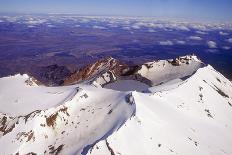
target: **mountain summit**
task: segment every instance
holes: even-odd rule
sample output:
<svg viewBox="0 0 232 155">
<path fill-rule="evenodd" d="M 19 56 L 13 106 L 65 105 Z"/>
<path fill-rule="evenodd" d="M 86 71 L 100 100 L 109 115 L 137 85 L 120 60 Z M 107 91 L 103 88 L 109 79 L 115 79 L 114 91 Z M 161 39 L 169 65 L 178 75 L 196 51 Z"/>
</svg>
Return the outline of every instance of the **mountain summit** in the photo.
<svg viewBox="0 0 232 155">
<path fill-rule="evenodd" d="M 41 154 L 82 155 L 86 154 L 101 155 L 137 155 L 146 154 L 151 155 L 156 154 L 165 155 L 180 154 L 178 155 L 214 154 L 221 155 L 232 154 L 232 134 L 232 83 L 212 67 L 201 62 L 196 56 L 190 55 L 174 59 L 149 62 L 139 66 L 128 66 L 112 58 L 103 59 L 73 74 L 65 80 L 64 86 L 48 87 L 36 84 L 35 80 L 27 75 L 18 75 L 0 78 L 0 146 L 1 154 L 13 154 L 18 155 Z"/>
</svg>

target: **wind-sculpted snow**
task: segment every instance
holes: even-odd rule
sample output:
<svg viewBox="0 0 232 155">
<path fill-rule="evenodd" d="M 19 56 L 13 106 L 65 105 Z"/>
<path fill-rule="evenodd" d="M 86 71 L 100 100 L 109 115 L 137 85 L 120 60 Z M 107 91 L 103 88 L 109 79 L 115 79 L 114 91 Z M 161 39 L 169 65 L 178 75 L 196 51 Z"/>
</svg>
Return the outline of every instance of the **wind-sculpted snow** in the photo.
<svg viewBox="0 0 232 155">
<path fill-rule="evenodd" d="M 144 154 L 151 155 L 155 154 L 166 155 L 170 154 L 187 155 L 191 155 L 202 154 L 206 155 L 213 154 L 219 155 L 232 154 L 232 137 L 231 133 L 232 129 L 232 83 L 221 74 L 215 70 L 210 65 L 206 66 L 195 56 L 185 56 L 177 59 L 157 61 L 145 64 L 141 67 L 135 69 L 127 78 L 133 78 L 130 80 L 136 80 L 135 76 L 139 74 L 143 78 L 151 81 L 153 86 L 141 92 L 112 90 L 101 88 L 106 83 L 112 83 L 119 78 L 106 72 L 94 78 L 76 85 L 57 87 L 51 87 L 39 86 L 33 83 L 27 75 L 18 75 L 0 79 L 1 88 L 0 99 L 0 146 L 1 154 L 14 154 L 18 155 L 33 154 L 41 154 L 82 155 L 86 154 L 101 155 L 139 155 Z M 129 87 L 125 83 L 125 87 Z"/>
</svg>

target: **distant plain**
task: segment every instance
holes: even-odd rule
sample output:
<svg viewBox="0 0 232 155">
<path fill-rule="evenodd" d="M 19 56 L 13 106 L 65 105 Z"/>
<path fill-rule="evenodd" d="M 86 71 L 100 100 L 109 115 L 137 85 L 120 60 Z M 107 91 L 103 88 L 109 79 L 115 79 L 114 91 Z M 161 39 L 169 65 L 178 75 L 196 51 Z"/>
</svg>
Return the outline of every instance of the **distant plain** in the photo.
<svg viewBox="0 0 232 155">
<path fill-rule="evenodd" d="M 108 17 L 85 16 L 69 15 L 2 15 L 0 18 L 0 77 L 11 75 L 17 73 L 29 73 L 33 74 L 37 68 L 56 64 L 60 66 L 66 66 L 71 72 L 76 70 L 105 57 L 111 56 L 124 62 L 130 65 L 139 64 L 153 60 L 173 58 L 178 56 L 195 53 L 204 62 L 211 65 L 230 79 L 232 79 L 232 23 L 194 23 L 182 21 L 168 20 L 163 20 L 152 18 Z"/>
</svg>

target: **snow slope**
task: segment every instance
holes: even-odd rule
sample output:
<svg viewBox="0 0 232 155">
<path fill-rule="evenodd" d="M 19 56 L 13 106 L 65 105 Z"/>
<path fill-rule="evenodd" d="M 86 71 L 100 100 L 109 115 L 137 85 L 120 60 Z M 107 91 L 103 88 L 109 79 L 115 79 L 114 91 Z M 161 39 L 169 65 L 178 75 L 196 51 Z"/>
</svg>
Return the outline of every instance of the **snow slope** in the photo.
<svg viewBox="0 0 232 155">
<path fill-rule="evenodd" d="M 61 152 L 61 154 L 80 154 L 83 152 L 88 151 L 88 145 L 90 145 L 101 139 L 103 139 L 116 130 L 129 118 L 135 113 L 135 106 L 132 99 L 127 95 L 130 93 L 123 93 L 90 86 L 80 86 L 75 85 L 68 89 L 69 94 L 69 98 L 66 97 L 62 104 L 56 104 L 60 102 L 60 98 L 47 104 L 47 109 L 36 107 L 38 109 L 35 111 L 33 105 L 37 106 L 35 102 L 31 102 L 34 96 L 43 98 L 44 97 L 40 91 L 39 93 L 32 91 L 36 94 L 28 96 L 24 96 L 25 100 L 26 110 L 23 111 L 24 107 L 22 102 L 20 111 L 27 112 L 30 108 L 32 113 L 13 117 L 9 114 L 8 115 L 3 113 L 0 114 L 0 149 L 2 154 L 26 154 L 32 152 L 38 154 L 55 154 Z M 12 107 L 4 107 L 4 109 L 12 112 L 17 111 L 20 107 L 16 109 Z M 41 91 L 46 92 L 48 88 L 44 87 L 41 87 Z M 11 89 L 12 95 L 18 91 L 18 90 Z M 24 77 L 17 77 L 19 81 Z M 1 101 L 1 112 L 3 106 Z M 25 87 L 22 91 L 27 91 Z M 56 92 L 61 90 L 56 88 Z M 13 77 L 13 82 L 14 81 L 16 77 Z"/>
<path fill-rule="evenodd" d="M 175 59 L 167 60 L 162 60 L 146 63 L 143 65 L 142 65 L 141 69 L 136 72 L 143 77 L 144 77 L 151 81 L 152 85 L 156 85 L 161 84 L 165 82 L 179 78 L 184 78 L 191 75 L 198 69 L 204 65 L 196 56 L 188 55 L 186 56 L 180 57 Z"/>
<path fill-rule="evenodd" d="M 139 155 L 144 154 L 151 155 L 155 154 L 168 155 L 176 154 L 183 155 L 210 154 L 219 155 L 232 154 L 232 83 L 210 66 L 204 66 L 196 57 L 178 59 L 179 63 L 171 66 L 165 61 L 168 68 L 159 71 L 160 77 L 157 73 L 157 67 L 152 67 L 148 64 L 148 71 L 142 68 L 137 72 L 152 81 L 154 85 L 161 80 L 165 82 L 157 86 L 153 86 L 142 92 L 130 91 L 132 85 L 139 86 L 135 82 L 122 83 L 118 87 L 126 87 L 124 91 L 105 89 L 85 81 L 79 84 L 69 86 L 53 87 L 38 86 L 26 75 L 17 75 L 0 79 L 0 154 L 6 155 L 11 154 L 23 155 L 26 154 L 52 154 L 71 155 L 75 154 L 112 155 Z M 176 71 L 166 70 L 177 66 Z M 117 82 L 111 83 L 117 88 Z M 152 63 L 153 66 L 158 64 Z"/>
<path fill-rule="evenodd" d="M 198 70 L 194 75 L 185 81 L 174 87 L 166 87 L 164 91 L 157 91 L 147 94 L 133 92 L 133 96 L 136 104 L 136 115 L 129 120 L 116 132 L 115 132 L 106 139 L 97 143 L 89 154 L 113 154 L 109 152 L 116 154 L 138 155 L 143 154 L 180 154 L 187 155 L 205 154 L 203 155 L 212 154 L 219 155 L 228 154 L 232 154 L 232 150 L 231 146 L 232 142 L 232 97 L 232 84 L 219 73 L 214 70 L 211 66 L 207 66 Z"/>
<path fill-rule="evenodd" d="M 38 110 L 44 110 L 48 108 L 51 108 L 57 105 L 62 104 L 63 104 L 65 100 L 69 97 L 73 90 L 72 88 L 66 87 L 52 87 L 38 86 L 34 83 L 31 84 L 27 82 L 31 80 L 30 79 L 29 76 L 25 74 L 21 76 L 19 73 L 18 75 L 2 78 L 1 77 L 0 84 L 1 87 L 0 92 L 0 97 L 1 105 L 0 112 L 3 113 L 15 116 L 20 115 L 25 115 L 33 111 Z M 11 110 L 13 109 L 18 109 L 16 110 Z"/>
</svg>

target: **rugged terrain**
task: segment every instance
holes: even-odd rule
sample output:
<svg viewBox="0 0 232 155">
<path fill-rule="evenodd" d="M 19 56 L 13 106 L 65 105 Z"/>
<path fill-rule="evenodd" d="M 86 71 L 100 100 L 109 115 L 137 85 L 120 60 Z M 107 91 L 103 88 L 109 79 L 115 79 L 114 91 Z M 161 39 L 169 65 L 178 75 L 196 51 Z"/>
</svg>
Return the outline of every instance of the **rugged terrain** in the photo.
<svg viewBox="0 0 232 155">
<path fill-rule="evenodd" d="M 232 126 L 232 83 L 210 65 L 205 64 L 195 56 L 189 55 L 173 59 L 148 62 L 140 66 L 127 66 L 112 58 L 108 58 L 88 66 L 78 73 L 74 73 L 64 81 L 65 86 L 49 87 L 41 85 L 33 78 L 25 74 L 0 78 L 0 149 L 2 154 L 13 154 L 17 155 L 32 154 L 71 154 L 127 155 L 156 154 L 169 155 L 176 154 L 183 155 L 208 154 L 223 155 L 232 153 L 232 138 L 231 134 Z"/>
</svg>

